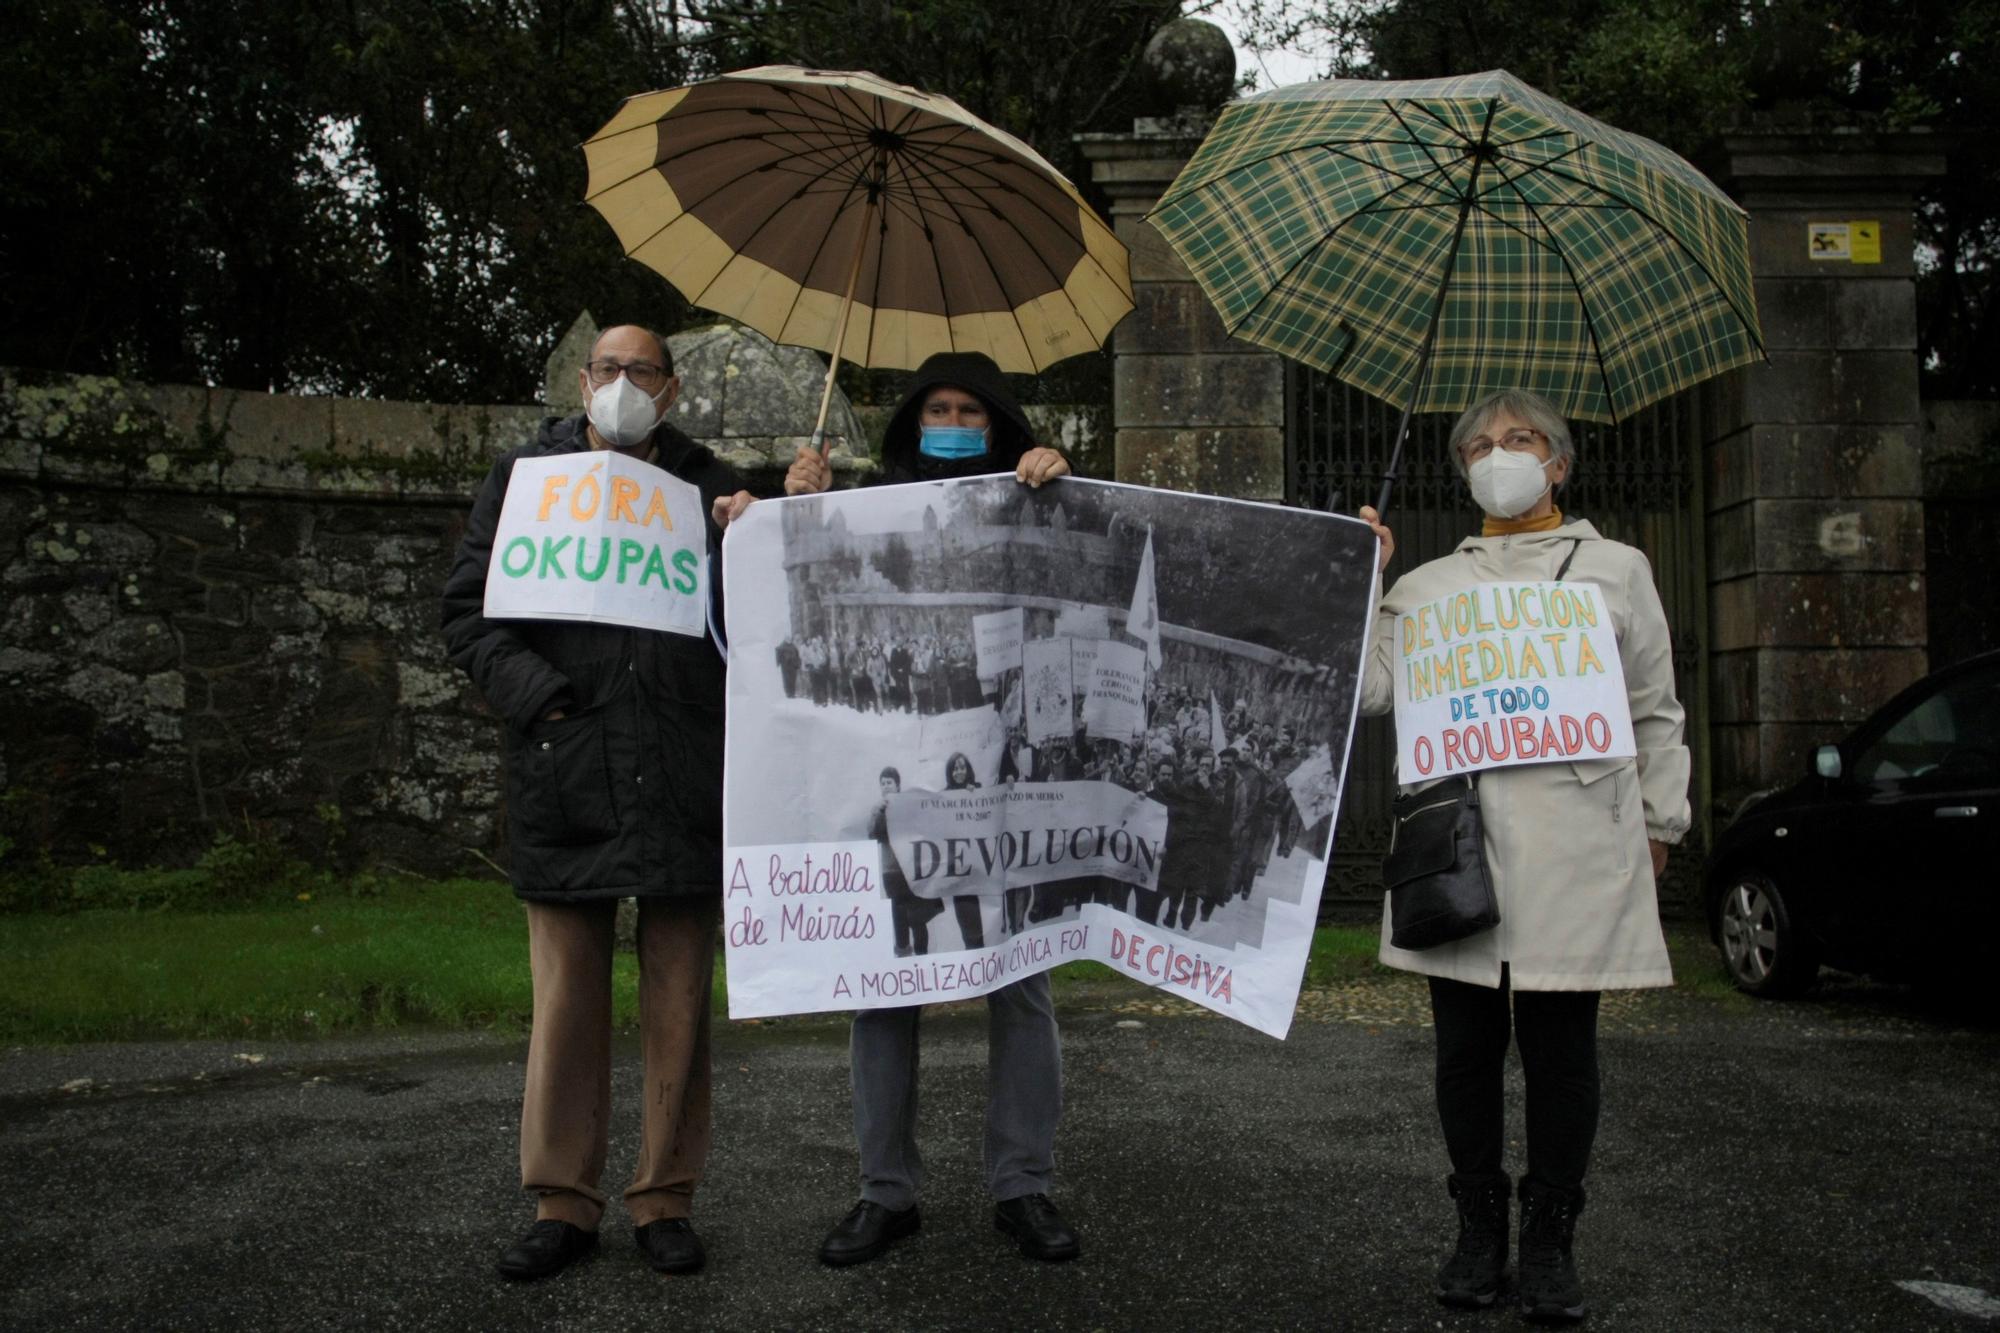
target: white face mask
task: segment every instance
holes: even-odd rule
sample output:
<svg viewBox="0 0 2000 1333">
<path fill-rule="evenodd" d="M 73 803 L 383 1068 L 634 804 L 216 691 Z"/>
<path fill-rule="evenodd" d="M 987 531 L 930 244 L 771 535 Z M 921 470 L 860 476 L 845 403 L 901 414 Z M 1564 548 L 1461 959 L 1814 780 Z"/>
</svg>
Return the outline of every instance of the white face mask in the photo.
<svg viewBox="0 0 2000 1333">
<path fill-rule="evenodd" d="M 1468 467 L 1468 480 L 1473 498 L 1487 514 L 1509 520 L 1530 510 L 1553 485 L 1544 472 L 1552 460 L 1544 462 L 1525 452 L 1519 454 L 1496 447 Z"/>
<path fill-rule="evenodd" d="M 610 384 L 592 391 L 587 410 L 589 422 L 605 440 L 616 448 L 631 448 L 643 442 L 657 425 L 660 415 L 656 408 L 659 396 L 668 390 L 665 384 L 657 395 L 648 395 L 622 373 Z"/>
</svg>

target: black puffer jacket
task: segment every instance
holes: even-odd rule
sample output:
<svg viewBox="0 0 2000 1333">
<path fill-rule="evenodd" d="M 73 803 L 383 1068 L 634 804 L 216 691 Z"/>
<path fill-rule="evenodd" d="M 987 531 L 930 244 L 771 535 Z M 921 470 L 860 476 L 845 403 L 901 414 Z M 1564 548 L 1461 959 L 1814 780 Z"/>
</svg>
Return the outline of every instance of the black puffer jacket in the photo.
<svg viewBox="0 0 2000 1333">
<path fill-rule="evenodd" d="M 724 725 L 724 665 L 707 638 L 605 625 L 531 620 L 489 621 L 483 615 L 486 576 L 502 502 L 515 460 L 589 449 L 584 418 L 545 421 L 535 445 L 501 456 L 480 488 L 444 588 L 442 625 L 448 653 L 504 721 L 511 880 L 521 899 L 570 902 L 631 896 L 719 895 L 721 883 L 721 789 Z M 699 488 L 705 504 L 740 487 L 736 475 L 707 449 L 665 424 L 656 433 L 659 465 Z M 709 523 L 709 550 L 717 550 L 721 534 Z M 558 708 L 566 717 L 552 722 L 541 719 Z"/>
<path fill-rule="evenodd" d="M 883 469 L 877 484 L 907 483 L 1014 471 L 1023 455 L 1033 446 L 1029 424 L 994 361 L 980 353 L 940 353 L 925 359 L 885 431 L 883 442 Z M 928 458 L 919 452 L 922 405 L 931 390 L 947 385 L 971 393 L 987 406 L 990 422 L 988 453 L 974 458 L 950 460 Z"/>
</svg>

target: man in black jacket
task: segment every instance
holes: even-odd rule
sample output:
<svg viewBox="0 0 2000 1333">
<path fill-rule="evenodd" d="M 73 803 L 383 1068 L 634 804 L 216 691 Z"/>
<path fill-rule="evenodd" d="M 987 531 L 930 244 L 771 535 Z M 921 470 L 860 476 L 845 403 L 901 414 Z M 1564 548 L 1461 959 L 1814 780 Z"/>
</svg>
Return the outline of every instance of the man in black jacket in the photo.
<svg viewBox="0 0 2000 1333">
<path fill-rule="evenodd" d="M 449 653 L 505 724 L 506 798 L 512 885 L 527 907 L 534 1015 L 521 1123 L 522 1187 L 537 1196 L 537 1221 L 497 1262 L 502 1276 L 527 1280 L 552 1275 L 593 1249 L 606 1198 L 598 1187 L 606 1157 L 610 1111 L 611 964 L 617 899 L 636 897 L 645 1096 L 639 1167 L 624 1199 L 641 1252 L 662 1272 L 692 1272 L 705 1256 L 687 1218 L 710 1143 L 709 999 L 720 889 L 724 666 L 708 638 L 586 622 L 485 619 L 483 595 L 503 501 L 516 460 L 608 448 L 656 464 L 700 489 L 706 509 L 740 485 L 728 467 L 662 419 L 680 388 L 664 340 L 640 327 L 607 329 L 578 377 L 587 414 L 543 423 L 537 442 L 499 458 L 477 496 L 443 593 L 443 629 Z M 711 520 L 707 534 L 711 552 L 720 538 Z"/>
</svg>

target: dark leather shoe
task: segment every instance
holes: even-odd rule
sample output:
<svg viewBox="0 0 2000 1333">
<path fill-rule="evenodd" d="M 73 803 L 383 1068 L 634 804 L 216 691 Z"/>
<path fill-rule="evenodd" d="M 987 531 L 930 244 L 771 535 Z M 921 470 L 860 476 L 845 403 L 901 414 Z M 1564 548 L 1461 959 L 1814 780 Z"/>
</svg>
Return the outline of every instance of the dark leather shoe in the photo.
<svg viewBox="0 0 2000 1333">
<path fill-rule="evenodd" d="M 1046 1261 L 1062 1261 L 1074 1259 L 1080 1255 L 1080 1241 L 1077 1235 L 1063 1220 L 1047 1195 L 1038 1193 L 1000 1202 L 996 1207 L 995 1224 L 998 1229 L 1014 1237 L 1025 1256 Z"/>
<path fill-rule="evenodd" d="M 894 1241 L 919 1231 L 921 1218 L 916 1205 L 897 1212 L 875 1202 L 862 1200 L 828 1234 L 819 1251 L 820 1261 L 831 1266 L 844 1266 L 866 1262 L 880 1256 Z"/>
<path fill-rule="evenodd" d="M 657 1219 L 633 1230 L 635 1242 L 653 1269 L 661 1273 L 682 1274 L 700 1271 L 705 1261 L 705 1251 L 688 1218 Z"/>
<path fill-rule="evenodd" d="M 560 1220 L 546 1219 L 535 1222 L 525 1234 L 505 1251 L 496 1263 L 497 1273 L 511 1280 L 537 1280 L 551 1276 L 593 1251 L 597 1243 L 597 1233 Z"/>
</svg>

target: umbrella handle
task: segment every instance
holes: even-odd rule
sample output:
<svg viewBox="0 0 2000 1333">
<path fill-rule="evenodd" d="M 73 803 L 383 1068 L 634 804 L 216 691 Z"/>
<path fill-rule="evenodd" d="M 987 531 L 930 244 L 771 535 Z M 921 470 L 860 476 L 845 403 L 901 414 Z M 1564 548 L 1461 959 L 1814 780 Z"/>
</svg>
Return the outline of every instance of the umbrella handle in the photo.
<svg viewBox="0 0 2000 1333">
<path fill-rule="evenodd" d="M 871 182 L 854 252 L 814 429 L 811 438 L 811 448 L 824 459 L 827 451 L 825 425 L 829 410 L 836 372 L 840 361 L 852 308 L 855 289 L 876 207 L 879 190 L 876 183 Z M 877 174 L 878 182 L 886 173 L 886 149 L 877 151 Z"/>
</svg>

